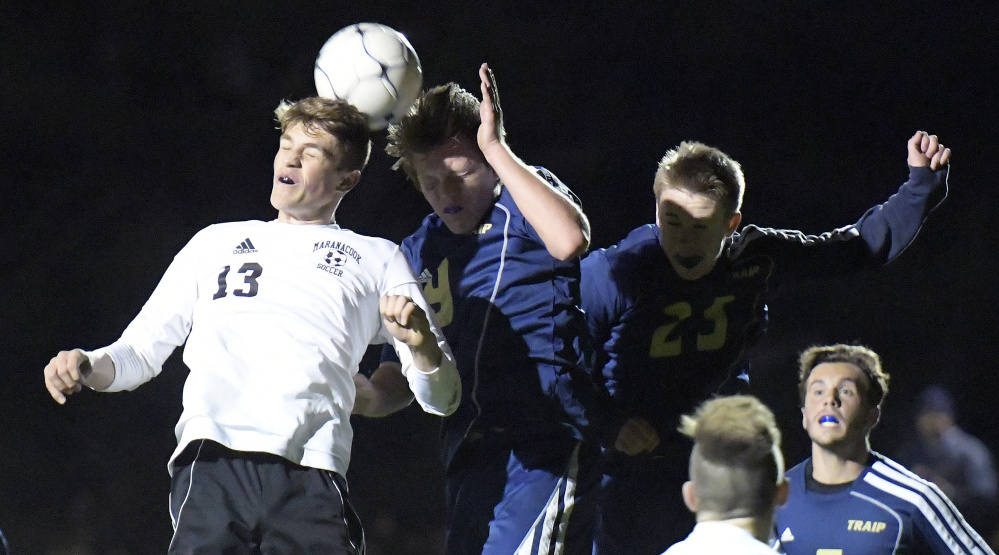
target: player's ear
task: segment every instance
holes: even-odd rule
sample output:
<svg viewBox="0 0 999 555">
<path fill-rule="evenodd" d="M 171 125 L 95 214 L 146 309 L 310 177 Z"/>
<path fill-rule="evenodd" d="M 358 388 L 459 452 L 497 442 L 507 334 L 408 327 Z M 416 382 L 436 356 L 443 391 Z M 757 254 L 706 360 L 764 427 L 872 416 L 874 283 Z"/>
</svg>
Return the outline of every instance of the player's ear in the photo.
<svg viewBox="0 0 999 555">
<path fill-rule="evenodd" d="M 698 506 L 697 500 L 692 481 L 686 481 L 681 488 L 682 496 L 685 504 L 692 513 L 696 513 Z"/>
<path fill-rule="evenodd" d="M 872 429 L 878 424 L 881 415 L 881 411 L 879 407 L 872 407 L 868 413 L 868 430 Z"/>
<path fill-rule="evenodd" d="M 777 486 L 775 494 L 775 506 L 780 507 L 784 505 L 787 501 L 789 496 L 790 491 L 790 487 L 789 483 L 785 477 Z"/>
<path fill-rule="evenodd" d="M 727 231 L 726 236 L 730 236 L 737 230 L 739 225 L 741 222 L 741 212 L 735 212 L 730 218 L 728 223 L 728 227 Z"/>
<path fill-rule="evenodd" d="M 807 430 L 807 423 L 805 411 L 804 407 L 800 408 L 802 415 L 802 427 Z"/>
<path fill-rule="evenodd" d="M 336 189 L 342 192 L 348 192 L 360 181 L 361 171 L 356 169 L 345 175 L 343 179 Z"/>
</svg>

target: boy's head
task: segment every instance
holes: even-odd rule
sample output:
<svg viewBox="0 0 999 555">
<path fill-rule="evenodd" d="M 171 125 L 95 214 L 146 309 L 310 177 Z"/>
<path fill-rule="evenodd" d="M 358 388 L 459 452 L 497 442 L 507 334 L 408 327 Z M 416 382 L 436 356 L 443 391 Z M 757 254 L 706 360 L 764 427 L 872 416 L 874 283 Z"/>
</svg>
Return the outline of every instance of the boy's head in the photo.
<svg viewBox="0 0 999 555">
<path fill-rule="evenodd" d="M 282 102 L 274 112 L 282 132 L 274 162 L 274 171 L 270 201 L 278 211 L 278 220 L 291 223 L 330 223 L 340 201 L 359 181 L 361 172 L 368 160 L 371 144 L 367 120 L 356 108 L 340 100 L 311 97 L 294 103 Z"/>
<path fill-rule="evenodd" d="M 698 514 L 698 520 L 724 520 L 749 517 L 771 519 L 774 508 L 786 501 L 787 484 L 784 478 L 784 462 L 780 447 L 780 433 L 773 414 L 763 403 L 751 396 L 740 395 L 713 399 L 702 404 L 694 414 L 683 417 L 680 431 L 695 441 L 690 460 L 690 480 L 683 487 L 684 499 L 690 509 Z"/>
<path fill-rule="evenodd" d="M 345 101 L 320 97 L 310 97 L 291 103 L 283 100 L 275 110 L 275 115 L 283 134 L 299 123 L 303 124 L 305 131 L 312 134 L 322 131 L 334 137 L 339 146 L 340 169 L 353 170 L 364 170 L 369 158 L 371 149 L 371 139 L 367 117 Z"/>
<path fill-rule="evenodd" d="M 695 142 L 683 142 L 676 148 L 667 152 L 660 162 L 654 184 L 657 208 L 656 221 L 660 231 L 660 242 L 673 268 L 681 278 L 691 280 L 702 277 L 711 271 L 720 255 L 724 240 L 735 232 L 741 220 L 740 211 L 745 183 L 740 165 L 720 150 Z"/>
<path fill-rule="evenodd" d="M 457 234 L 466 234 L 474 231 L 493 204 L 499 191 L 498 178 L 478 147 L 477 134 L 481 121 L 479 112 L 480 100 L 453 82 L 424 91 L 399 123 L 389 128 L 386 152 L 398 158 L 397 167 L 401 166 L 407 176 L 420 190 L 450 231 Z"/>
<path fill-rule="evenodd" d="M 802 406 L 803 426 L 814 444 L 826 448 L 844 447 L 848 450 L 866 448 L 869 434 L 880 418 L 880 407 L 887 393 L 890 376 L 882 368 L 880 357 L 871 349 L 857 345 L 836 344 L 828 346 L 815 346 L 803 351 L 799 358 L 799 394 Z"/>
</svg>

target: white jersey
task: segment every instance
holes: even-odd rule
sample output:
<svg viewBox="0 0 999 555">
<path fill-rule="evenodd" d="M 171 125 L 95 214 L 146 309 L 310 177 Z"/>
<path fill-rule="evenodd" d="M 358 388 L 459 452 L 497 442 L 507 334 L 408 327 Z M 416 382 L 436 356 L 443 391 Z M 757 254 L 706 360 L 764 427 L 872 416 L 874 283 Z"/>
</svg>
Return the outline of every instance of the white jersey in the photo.
<svg viewBox="0 0 999 555">
<path fill-rule="evenodd" d="M 769 545 L 758 540 L 746 530 L 737 526 L 719 521 L 704 521 L 696 524 L 693 530 L 686 539 L 673 545 L 662 555 L 693 555 L 716 554 L 745 555 L 773 555 L 774 551 Z"/>
<path fill-rule="evenodd" d="M 145 305 L 116 342 L 102 349 L 115 362 L 115 378 L 107 391 L 131 390 L 157 375 L 173 350 L 186 341 L 183 358 L 190 371 L 183 391 L 183 411 L 176 428 L 178 444 L 170 463 L 191 441 L 208 438 L 235 450 L 273 453 L 301 465 L 346 473 L 353 434 L 349 419 L 355 400 L 353 377 L 369 343 L 394 341 L 411 388 L 426 412 L 448 415 L 457 405 L 461 389 L 454 361 L 413 274 L 398 246 L 387 240 L 359 235 L 332 225 L 295 225 L 278 222 L 247 221 L 212 225 L 197 233 L 175 258 Z M 413 367 L 410 349 L 389 334 L 379 313 L 379 298 L 387 293 L 409 296 L 427 313 L 444 354 L 440 368 L 426 374 Z"/>
</svg>

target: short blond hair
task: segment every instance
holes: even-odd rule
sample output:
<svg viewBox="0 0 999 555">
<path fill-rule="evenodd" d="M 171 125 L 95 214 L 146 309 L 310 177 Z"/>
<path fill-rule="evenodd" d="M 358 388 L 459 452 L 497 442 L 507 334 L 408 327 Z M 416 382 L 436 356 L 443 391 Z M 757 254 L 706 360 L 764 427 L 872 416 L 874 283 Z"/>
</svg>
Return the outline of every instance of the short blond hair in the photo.
<svg viewBox="0 0 999 555">
<path fill-rule="evenodd" d="M 781 435 L 772 411 L 756 398 L 747 394 L 712 399 L 701 404 L 694 414 L 683 416 L 679 431 L 693 439 L 695 443 L 690 459 L 689 473 L 697 496 L 698 512 L 709 512 L 719 520 L 733 518 L 762 516 L 772 514 L 777 486 L 784 478 L 784 460 L 780 449 Z"/>
<path fill-rule="evenodd" d="M 341 157 L 340 170 L 363 170 L 370 156 L 371 146 L 371 137 L 367 117 L 350 104 L 342 100 L 319 97 L 310 97 L 294 102 L 283 100 L 274 111 L 282 133 L 301 122 L 310 133 L 318 129 L 335 137 L 339 143 Z"/>
<path fill-rule="evenodd" d="M 727 217 L 740 211 L 745 188 L 745 178 L 740 164 L 719 149 L 694 141 L 686 141 L 666 153 L 659 163 L 654 186 L 654 191 L 658 200 L 666 188 L 683 188 L 711 197 L 725 208 Z"/>
</svg>

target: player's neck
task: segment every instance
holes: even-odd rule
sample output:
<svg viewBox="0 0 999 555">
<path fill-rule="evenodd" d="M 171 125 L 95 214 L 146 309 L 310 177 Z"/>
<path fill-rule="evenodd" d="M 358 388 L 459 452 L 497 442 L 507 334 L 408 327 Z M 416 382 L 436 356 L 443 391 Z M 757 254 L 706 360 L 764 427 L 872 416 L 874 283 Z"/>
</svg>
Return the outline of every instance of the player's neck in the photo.
<svg viewBox="0 0 999 555">
<path fill-rule="evenodd" d="M 865 441 L 864 445 L 825 447 L 812 443 L 812 478 L 822 484 L 831 485 L 847 483 L 856 480 L 863 472 L 866 467 L 870 453 Z"/>
<path fill-rule="evenodd" d="M 768 542 L 773 527 L 772 518 L 744 517 L 725 519 L 721 519 L 701 518 L 700 513 L 698 516 L 698 522 L 706 522 L 713 521 L 740 528 L 748 532 L 761 542 Z"/>
</svg>

